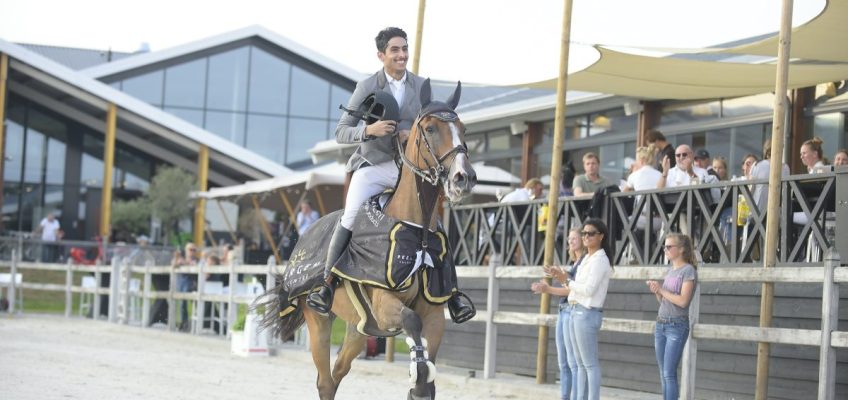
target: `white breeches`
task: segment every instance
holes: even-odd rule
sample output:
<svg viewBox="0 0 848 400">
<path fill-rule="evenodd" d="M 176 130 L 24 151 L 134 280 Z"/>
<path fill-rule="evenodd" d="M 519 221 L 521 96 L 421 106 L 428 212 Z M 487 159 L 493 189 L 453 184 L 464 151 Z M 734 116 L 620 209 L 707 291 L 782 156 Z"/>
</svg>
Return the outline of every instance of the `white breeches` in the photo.
<svg viewBox="0 0 848 400">
<path fill-rule="evenodd" d="M 348 230 L 352 230 L 353 224 L 361 205 L 373 196 L 383 192 L 385 189 L 394 187 L 398 180 L 399 170 L 393 160 L 378 164 L 358 169 L 353 173 L 345 202 L 345 207 L 344 212 L 341 218 L 341 225 Z"/>
</svg>

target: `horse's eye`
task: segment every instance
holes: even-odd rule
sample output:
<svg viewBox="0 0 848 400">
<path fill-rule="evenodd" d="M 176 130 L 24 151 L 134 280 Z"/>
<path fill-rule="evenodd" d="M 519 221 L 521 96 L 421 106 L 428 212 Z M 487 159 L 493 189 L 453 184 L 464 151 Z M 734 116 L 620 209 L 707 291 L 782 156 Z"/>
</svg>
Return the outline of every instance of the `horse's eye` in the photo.
<svg viewBox="0 0 848 400">
<path fill-rule="evenodd" d="M 425 128 L 425 132 L 428 134 L 432 134 L 431 135 L 436 132 L 436 128 L 433 126 L 428 126 Z"/>
</svg>

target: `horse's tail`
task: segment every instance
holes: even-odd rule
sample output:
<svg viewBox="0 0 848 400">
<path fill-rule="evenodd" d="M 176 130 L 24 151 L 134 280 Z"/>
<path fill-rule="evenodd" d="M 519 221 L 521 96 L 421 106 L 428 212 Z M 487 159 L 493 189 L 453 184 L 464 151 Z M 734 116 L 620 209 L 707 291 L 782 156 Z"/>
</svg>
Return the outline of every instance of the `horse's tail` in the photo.
<svg viewBox="0 0 848 400">
<path fill-rule="evenodd" d="M 260 323 L 259 330 L 270 329 L 271 336 L 278 337 L 284 341 L 292 337 L 293 334 L 305 321 L 303 313 L 300 307 L 290 301 L 288 291 L 284 288 L 282 275 L 275 275 L 276 281 L 280 283 L 272 289 L 257 299 L 251 307 L 254 310 L 264 307 L 264 313 Z"/>
</svg>

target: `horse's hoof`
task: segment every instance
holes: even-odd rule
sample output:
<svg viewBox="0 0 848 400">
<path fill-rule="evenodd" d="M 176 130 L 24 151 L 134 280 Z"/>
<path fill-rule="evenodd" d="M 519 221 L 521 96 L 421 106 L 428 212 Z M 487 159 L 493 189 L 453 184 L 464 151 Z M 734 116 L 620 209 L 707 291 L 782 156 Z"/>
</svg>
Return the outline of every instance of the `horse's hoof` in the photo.
<svg viewBox="0 0 848 400">
<path fill-rule="evenodd" d="M 414 395 L 412 390 L 410 390 L 408 396 L 408 400 L 432 400 L 432 397 L 428 395 L 424 396 L 418 396 Z"/>
</svg>

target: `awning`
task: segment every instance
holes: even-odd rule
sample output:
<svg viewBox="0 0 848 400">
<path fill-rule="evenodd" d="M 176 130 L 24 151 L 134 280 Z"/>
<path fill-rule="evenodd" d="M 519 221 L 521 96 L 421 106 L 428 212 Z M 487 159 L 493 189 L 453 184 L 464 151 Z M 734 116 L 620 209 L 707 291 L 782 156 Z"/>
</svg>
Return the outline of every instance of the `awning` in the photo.
<svg viewBox="0 0 848 400">
<path fill-rule="evenodd" d="M 724 62 L 700 61 L 676 58 L 643 56 L 624 53 L 600 46 L 595 46 L 601 55 L 600 59 L 589 68 L 569 75 L 568 90 L 580 90 L 649 99 L 690 99 L 734 97 L 774 91 L 776 66 L 772 64 L 748 64 Z M 848 79 L 848 64 L 790 64 L 788 88 L 810 87 L 820 83 Z M 556 79 L 532 83 L 529 87 L 556 88 Z"/>
</svg>

